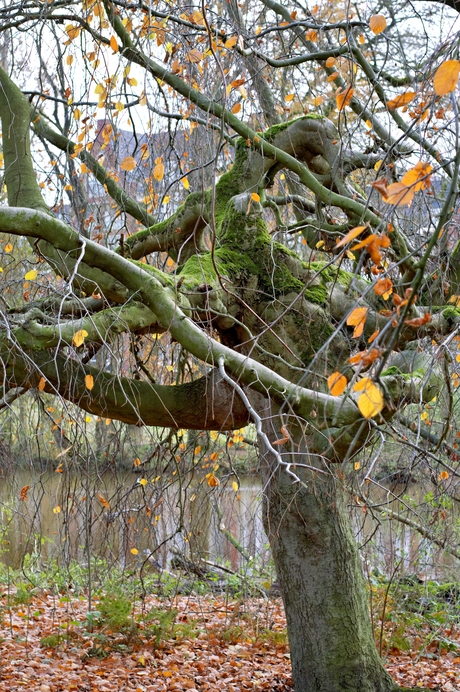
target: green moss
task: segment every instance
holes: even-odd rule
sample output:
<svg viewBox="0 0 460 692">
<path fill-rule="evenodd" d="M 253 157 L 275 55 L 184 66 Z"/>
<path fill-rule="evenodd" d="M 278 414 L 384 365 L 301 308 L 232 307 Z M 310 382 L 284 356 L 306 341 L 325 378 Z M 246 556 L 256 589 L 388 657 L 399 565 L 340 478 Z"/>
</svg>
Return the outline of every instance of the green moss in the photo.
<svg viewBox="0 0 460 692">
<path fill-rule="evenodd" d="M 181 276 L 185 276 L 188 288 L 204 283 L 211 285 L 215 285 L 216 281 L 216 273 L 212 259 L 211 253 L 207 254 L 201 255 L 195 255 L 189 258 L 182 269 L 180 273 Z"/>
<path fill-rule="evenodd" d="M 311 271 L 320 274 L 321 278 L 324 283 L 338 283 L 344 286 L 348 287 L 354 275 L 334 265 L 332 265 L 326 262 L 318 261 L 308 263 L 305 263 L 305 267 Z"/>
<path fill-rule="evenodd" d="M 382 377 L 387 376 L 399 376 L 403 375 L 399 368 L 395 366 L 391 366 L 388 368 L 383 372 L 381 374 Z"/>
<path fill-rule="evenodd" d="M 305 120 L 309 119 L 314 120 L 323 120 L 325 119 L 323 115 L 315 114 L 307 114 L 298 118 L 281 123 L 275 125 L 266 130 L 262 135 L 263 138 L 269 141 L 273 140 L 279 132 L 283 131 L 289 127 L 295 122 L 301 120 Z"/>
<path fill-rule="evenodd" d="M 459 317 L 460 317 L 460 308 L 453 306 L 449 306 L 445 308 L 444 308 L 442 313 L 444 318 L 447 319 L 455 319 Z"/>
<path fill-rule="evenodd" d="M 327 302 L 329 297 L 329 293 L 327 289 L 324 285 L 319 284 L 319 285 L 312 286 L 306 289 L 304 294 L 306 299 L 311 302 L 317 304 L 323 305 Z"/>
</svg>

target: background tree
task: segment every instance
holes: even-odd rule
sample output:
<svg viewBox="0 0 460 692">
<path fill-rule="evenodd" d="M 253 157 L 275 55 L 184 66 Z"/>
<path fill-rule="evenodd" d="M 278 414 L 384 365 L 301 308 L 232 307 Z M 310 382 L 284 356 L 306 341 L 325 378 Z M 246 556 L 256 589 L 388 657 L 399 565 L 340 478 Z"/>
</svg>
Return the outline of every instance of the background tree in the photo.
<svg viewBox="0 0 460 692">
<path fill-rule="evenodd" d="M 4 258 L 14 257 L 27 285 L 4 294 L 0 343 L 4 409 L 17 397 L 33 390 L 58 395 L 89 413 L 135 425 L 228 432 L 254 422 L 259 440 L 264 498 L 264 520 L 284 598 L 296 690 L 385 692 L 396 688 L 375 650 L 358 551 L 349 520 L 349 499 L 371 506 L 376 462 L 387 435 L 406 435 L 393 425 L 404 408 L 415 421 L 415 449 L 426 432 L 420 414 L 436 395 L 441 417 L 430 458 L 435 474 L 456 474 L 456 458 L 447 462 L 437 453 L 443 445 L 453 445 L 456 374 L 451 367 L 457 335 L 459 280 L 457 229 L 454 216 L 460 158 L 456 93 L 459 72 L 458 41 L 447 12 L 388 2 L 372 9 L 329 2 L 310 9 L 273 2 L 177 7 L 92 0 L 3 5 L 0 20 L 9 61 L 0 72 L 0 112 L 8 205 L 0 208 Z M 161 352 L 148 335 L 165 333 L 206 370 L 189 367 L 177 386 L 155 382 L 152 362 L 161 367 Z M 361 486 L 353 475 L 367 447 L 375 452 L 366 464 Z"/>
</svg>

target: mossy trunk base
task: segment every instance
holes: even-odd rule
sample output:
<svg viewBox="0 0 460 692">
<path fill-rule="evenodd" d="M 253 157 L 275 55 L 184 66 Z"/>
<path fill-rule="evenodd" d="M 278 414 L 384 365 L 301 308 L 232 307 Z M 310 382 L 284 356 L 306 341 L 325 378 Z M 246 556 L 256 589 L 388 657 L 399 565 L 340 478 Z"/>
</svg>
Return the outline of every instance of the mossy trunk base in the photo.
<svg viewBox="0 0 460 692">
<path fill-rule="evenodd" d="M 348 516 L 347 497 L 341 481 L 334 474 L 305 473 L 298 467 L 293 467 L 300 475 L 306 486 L 294 482 L 283 468 L 267 476 L 264 519 L 272 550 L 283 595 L 291 653 L 293 679 L 296 692 L 394 692 L 399 689 L 385 669 L 377 651 L 371 626 L 366 592 L 360 559 Z M 313 459 L 305 457 L 305 462 L 311 464 Z M 294 459 L 299 465 L 302 461 L 298 456 Z"/>
</svg>

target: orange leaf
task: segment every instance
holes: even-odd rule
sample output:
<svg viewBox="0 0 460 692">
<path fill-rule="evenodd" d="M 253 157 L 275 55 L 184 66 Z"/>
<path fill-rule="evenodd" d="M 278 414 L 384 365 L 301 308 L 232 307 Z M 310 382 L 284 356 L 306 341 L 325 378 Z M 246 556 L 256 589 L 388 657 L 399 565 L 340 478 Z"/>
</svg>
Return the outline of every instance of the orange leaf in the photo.
<svg viewBox="0 0 460 692">
<path fill-rule="evenodd" d="M 382 178 L 375 181 L 371 183 L 371 186 L 377 190 L 382 196 L 382 197 L 386 198 L 387 194 L 387 184 L 388 182 L 386 178 Z"/>
<path fill-rule="evenodd" d="M 237 44 L 238 40 L 238 36 L 233 36 L 226 40 L 224 47 L 228 49 L 232 48 Z"/>
<path fill-rule="evenodd" d="M 380 14 L 376 15 L 372 15 L 369 21 L 369 26 L 371 30 L 372 30 L 374 34 L 379 34 L 384 31 L 387 25 L 386 19 L 383 15 Z"/>
<path fill-rule="evenodd" d="M 365 247 L 373 242 L 377 239 L 378 239 L 378 235 L 374 234 L 371 234 L 363 240 L 356 244 L 356 245 L 352 246 L 351 251 L 357 250 L 362 248 Z"/>
<path fill-rule="evenodd" d="M 408 187 L 402 182 L 391 183 L 387 188 L 387 195 L 384 201 L 388 204 L 399 206 L 410 205 L 412 202 L 414 197 L 415 191 L 414 187 Z"/>
<path fill-rule="evenodd" d="M 39 392 L 44 391 L 46 383 L 45 378 L 43 377 L 41 377 L 38 386 L 38 390 L 41 391 Z"/>
<path fill-rule="evenodd" d="M 220 483 L 219 479 L 212 473 L 210 473 L 207 478 L 207 482 L 210 487 L 217 487 Z"/>
<path fill-rule="evenodd" d="M 376 339 L 380 332 L 380 329 L 377 329 L 377 330 L 373 332 L 373 334 L 369 337 L 368 342 L 370 345 Z M 377 349 L 372 349 L 375 350 Z"/>
<path fill-rule="evenodd" d="M 374 287 L 374 291 L 377 295 L 382 296 L 386 300 L 391 294 L 393 290 L 392 280 L 388 277 L 382 277 L 375 283 Z"/>
<path fill-rule="evenodd" d="M 251 195 L 251 199 L 256 202 L 260 202 L 260 196 L 256 193 L 252 193 Z"/>
<path fill-rule="evenodd" d="M 94 385 L 94 379 L 92 375 L 89 374 L 85 376 L 85 387 L 89 390 L 91 391 L 93 389 Z"/>
<path fill-rule="evenodd" d="M 202 60 L 203 56 L 203 53 L 196 49 L 192 49 L 189 53 L 186 54 L 186 59 L 190 62 L 194 63 L 198 63 Z"/>
<path fill-rule="evenodd" d="M 233 114 L 237 114 L 241 109 L 241 104 L 239 103 L 234 104 L 234 105 L 231 110 Z"/>
<path fill-rule="evenodd" d="M 272 444 L 275 445 L 283 445 L 287 443 L 290 439 L 290 436 L 288 431 L 286 427 L 284 426 L 285 425 L 281 426 L 281 432 L 283 433 L 284 437 L 273 442 Z"/>
<path fill-rule="evenodd" d="M 106 509 L 110 509 L 110 504 L 107 499 L 105 499 L 103 495 L 99 492 L 97 494 L 97 498 L 101 505 Z"/>
<path fill-rule="evenodd" d="M 430 174 L 433 170 L 430 164 L 419 161 L 415 166 L 415 167 L 406 172 L 400 182 L 407 186 L 414 186 L 414 192 L 425 189 L 425 187 L 430 185 Z"/>
<path fill-rule="evenodd" d="M 11 243 L 7 243 L 4 248 L 4 252 L 7 253 L 11 252 L 13 249 L 13 247 Z"/>
<path fill-rule="evenodd" d="M 26 485 L 22 487 L 19 498 L 21 501 L 25 501 L 27 498 L 28 491 L 30 487 L 29 485 Z"/>
<path fill-rule="evenodd" d="M 338 111 L 342 111 L 350 102 L 353 96 L 354 91 L 352 87 L 350 86 L 343 89 L 338 88 L 336 92 L 336 104 Z"/>
<path fill-rule="evenodd" d="M 395 97 L 387 102 L 387 106 L 389 110 L 393 110 L 399 108 L 408 104 L 415 98 L 416 92 L 409 91 Z"/>
<path fill-rule="evenodd" d="M 449 477 L 449 473 L 446 471 L 441 471 L 438 476 L 438 479 L 441 480 L 447 480 Z"/>
<path fill-rule="evenodd" d="M 110 39 L 110 46 L 112 49 L 114 54 L 118 52 L 118 45 L 117 40 L 113 34 Z"/>
<path fill-rule="evenodd" d="M 368 308 L 357 307 L 348 316 L 346 322 L 348 326 L 354 326 L 355 328 L 353 333 L 353 337 L 358 338 L 362 334 L 365 322 L 367 318 Z"/>
<path fill-rule="evenodd" d="M 123 160 L 120 165 L 120 169 L 127 171 L 131 171 L 137 166 L 137 162 L 135 160 L 132 156 L 128 156 L 123 159 Z"/>
<path fill-rule="evenodd" d="M 348 383 L 346 377 L 339 372 L 336 371 L 327 378 L 327 382 L 330 394 L 333 396 L 340 396 L 344 391 Z"/>
<path fill-rule="evenodd" d="M 342 247 L 343 246 L 347 243 L 354 239 L 363 232 L 366 228 L 366 226 L 359 226 L 352 229 L 336 244 L 336 248 Z"/>
<path fill-rule="evenodd" d="M 440 65 L 435 74 L 433 81 L 435 92 L 438 96 L 442 96 L 451 92 L 456 88 L 460 72 L 460 62 L 457 60 L 447 60 Z"/>
<path fill-rule="evenodd" d="M 409 326 L 413 328 L 418 328 L 429 322 L 432 318 L 431 314 L 427 313 L 422 317 L 403 321 L 408 326 Z"/>
</svg>

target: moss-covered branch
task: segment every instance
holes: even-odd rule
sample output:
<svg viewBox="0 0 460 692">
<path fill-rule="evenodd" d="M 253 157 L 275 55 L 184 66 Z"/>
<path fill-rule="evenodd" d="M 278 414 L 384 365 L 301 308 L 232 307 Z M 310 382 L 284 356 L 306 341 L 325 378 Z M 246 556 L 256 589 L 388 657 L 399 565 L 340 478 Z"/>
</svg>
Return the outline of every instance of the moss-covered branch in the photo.
<svg viewBox="0 0 460 692">
<path fill-rule="evenodd" d="M 12 328 L 7 337 L 0 336 L 0 342 L 5 348 L 11 339 L 22 349 L 29 350 L 41 350 L 58 346 L 72 346 L 74 334 L 80 330 L 87 331 L 86 341 L 94 343 L 108 343 L 117 335 L 127 331 L 134 332 L 141 330 L 149 330 L 162 331 L 154 314 L 146 307 L 140 303 L 131 302 L 122 307 L 111 308 L 101 311 L 94 315 L 82 317 L 78 319 L 60 319 L 56 322 L 36 308 L 21 316 L 19 327 L 13 328 L 14 320 L 12 320 Z"/>
<path fill-rule="evenodd" d="M 177 386 L 164 386 L 112 375 L 58 354 L 53 357 L 47 351 L 22 353 L 18 352 L 12 358 L 11 353 L 1 349 L 0 354 L 3 387 L 31 389 L 37 387 L 41 378 L 45 379 L 44 392 L 59 395 L 74 403 L 87 412 L 107 418 L 111 418 L 131 424 L 204 430 L 231 430 L 243 427 L 248 424 L 248 412 L 231 387 L 222 381 L 215 371 L 193 382 Z M 89 391 L 85 384 L 85 375 L 93 376 L 94 387 Z"/>
</svg>

